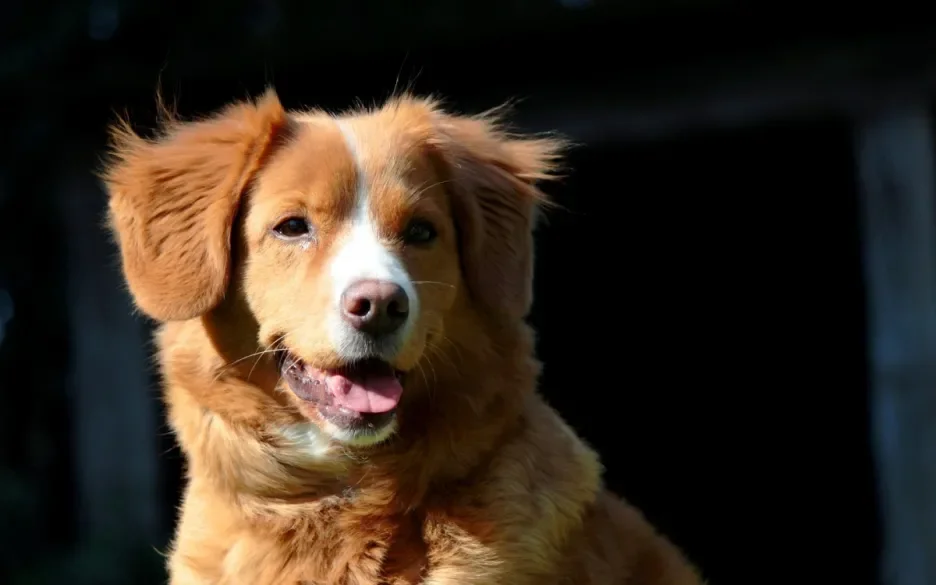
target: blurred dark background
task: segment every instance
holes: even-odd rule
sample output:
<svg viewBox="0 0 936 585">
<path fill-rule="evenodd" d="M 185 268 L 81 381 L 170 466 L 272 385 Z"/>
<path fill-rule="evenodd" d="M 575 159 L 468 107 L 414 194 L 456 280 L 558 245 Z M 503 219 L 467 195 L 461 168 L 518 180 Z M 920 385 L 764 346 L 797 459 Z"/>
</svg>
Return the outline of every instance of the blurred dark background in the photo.
<svg viewBox="0 0 936 585">
<path fill-rule="evenodd" d="M 181 460 L 164 423 L 148 337 L 150 324 L 133 315 L 102 220 L 104 196 L 97 178 L 109 123 L 126 111 L 141 129 L 154 125 L 158 86 L 185 115 L 203 114 L 274 84 L 286 106 L 342 107 L 386 98 L 396 86 L 444 96 L 453 109 L 476 112 L 516 98 L 513 120 L 518 130 L 558 130 L 580 144 L 570 155 L 571 176 L 550 191 L 563 206 L 540 232 L 534 321 L 539 329 L 545 396 L 604 456 L 607 484 L 634 503 L 702 567 L 713 583 L 936 584 L 936 221 L 931 114 L 936 78 L 936 20 L 910 3 L 541 0 L 279 1 L 12 0 L 0 7 L 0 499 L 0 585 L 147 585 L 165 582 L 162 559 L 179 499 Z"/>
</svg>

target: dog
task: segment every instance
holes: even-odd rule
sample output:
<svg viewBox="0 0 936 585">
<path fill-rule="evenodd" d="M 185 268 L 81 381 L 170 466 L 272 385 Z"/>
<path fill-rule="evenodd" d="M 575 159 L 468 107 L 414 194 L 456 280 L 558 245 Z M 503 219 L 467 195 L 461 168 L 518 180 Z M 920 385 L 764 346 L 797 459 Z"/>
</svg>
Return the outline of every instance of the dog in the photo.
<svg viewBox="0 0 936 585">
<path fill-rule="evenodd" d="M 187 484 L 168 564 L 171 585 L 574 584 L 688 585 L 702 582 L 696 568 L 634 508 L 602 488 L 600 459 L 538 395 L 533 333 L 525 319 L 532 303 L 533 225 L 547 199 L 536 184 L 556 178 L 564 145 L 559 139 L 508 134 L 497 111 L 472 116 L 449 113 L 437 100 L 398 94 L 381 106 L 334 115 L 321 111 L 286 111 L 272 88 L 259 98 L 235 103 L 210 117 L 190 122 L 168 117 L 154 137 L 140 137 L 125 120 L 112 126 L 112 150 L 101 174 L 108 193 L 108 221 L 118 247 L 126 283 L 138 310 L 161 324 L 155 337 L 170 423 L 187 461 Z"/>
</svg>

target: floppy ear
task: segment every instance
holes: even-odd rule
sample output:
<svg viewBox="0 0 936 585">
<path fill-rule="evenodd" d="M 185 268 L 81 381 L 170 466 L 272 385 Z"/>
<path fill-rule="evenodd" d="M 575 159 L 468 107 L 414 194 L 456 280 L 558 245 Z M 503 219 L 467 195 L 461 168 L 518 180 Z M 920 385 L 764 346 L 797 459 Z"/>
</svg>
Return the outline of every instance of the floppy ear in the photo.
<svg viewBox="0 0 936 585">
<path fill-rule="evenodd" d="M 564 142 L 554 139 L 511 136 L 500 129 L 496 118 L 491 113 L 475 117 L 441 115 L 432 142 L 446 162 L 454 212 L 459 234 L 462 269 L 471 295 L 484 308 L 499 318 L 522 319 L 529 313 L 532 300 L 533 263 L 533 231 L 538 206 L 549 203 L 546 197 L 536 186 L 537 181 L 554 179 Z"/>
<path fill-rule="evenodd" d="M 103 175 L 109 195 L 109 222 L 118 242 L 125 276 L 137 306 L 147 315 L 162 321 L 189 319 L 203 314 L 218 304 L 225 294 L 229 279 L 232 227 L 240 198 L 288 119 L 275 93 L 271 89 L 259 101 L 234 104 L 212 118 L 193 122 L 168 121 L 159 136 L 153 139 L 140 138 L 125 122 L 112 129 L 113 155 Z"/>
</svg>

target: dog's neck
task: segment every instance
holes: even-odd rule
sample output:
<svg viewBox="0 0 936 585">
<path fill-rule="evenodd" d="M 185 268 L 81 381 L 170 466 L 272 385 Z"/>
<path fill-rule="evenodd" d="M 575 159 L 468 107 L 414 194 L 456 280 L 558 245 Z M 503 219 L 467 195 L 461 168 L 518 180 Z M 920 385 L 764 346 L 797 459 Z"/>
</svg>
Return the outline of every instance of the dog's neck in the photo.
<svg viewBox="0 0 936 585">
<path fill-rule="evenodd" d="M 256 499 L 259 511 L 264 501 L 284 502 L 329 497 L 348 497 L 371 502 L 371 509 L 393 513 L 417 508 L 435 491 L 454 484 L 484 468 L 494 448 L 521 425 L 524 405 L 533 393 L 540 366 L 533 356 L 533 335 L 528 325 L 505 327 L 490 319 L 488 328 L 458 328 L 456 322 L 450 331 L 472 331 L 473 339 L 453 338 L 431 362 L 426 362 L 410 380 L 411 400 L 401 405 L 399 434 L 383 445 L 353 450 L 333 445 L 318 452 L 313 444 L 297 441 L 297 429 L 312 429 L 290 404 L 289 397 L 276 385 L 280 378 L 269 355 L 247 357 L 256 352 L 256 344 L 245 342 L 244 327 L 250 327 L 250 316 L 228 308 L 197 320 L 164 328 L 162 346 L 174 352 L 165 356 L 163 367 L 173 369 L 172 379 L 184 387 L 166 389 L 173 394 L 171 420 L 191 466 L 215 470 L 197 475 L 217 478 L 218 488 L 240 499 Z M 209 343 L 215 350 L 210 362 L 196 349 Z M 179 402 L 189 402 L 189 408 L 179 408 Z"/>
</svg>

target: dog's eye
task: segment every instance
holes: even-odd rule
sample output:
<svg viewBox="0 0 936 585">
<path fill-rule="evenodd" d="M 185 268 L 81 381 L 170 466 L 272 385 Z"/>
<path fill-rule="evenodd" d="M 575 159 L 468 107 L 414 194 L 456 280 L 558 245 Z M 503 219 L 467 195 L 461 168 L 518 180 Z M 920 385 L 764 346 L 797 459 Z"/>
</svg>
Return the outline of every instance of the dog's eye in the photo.
<svg viewBox="0 0 936 585">
<path fill-rule="evenodd" d="M 437 236 L 437 232 L 434 226 L 426 220 L 413 220 L 407 227 L 403 235 L 403 239 L 406 244 L 427 244 L 433 241 Z"/>
<path fill-rule="evenodd" d="M 311 235 L 311 227 L 306 219 L 299 217 L 290 217 L 280 222 L 273 228 L 273 232 L 278 236 L 285 239 L 294 239 L 307 237 Z"/>
</svg>

